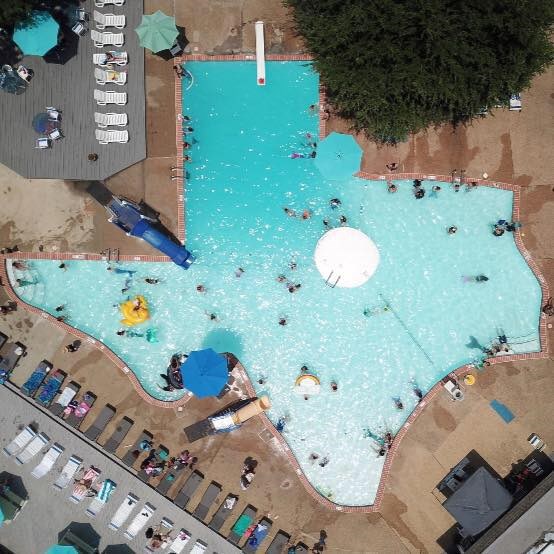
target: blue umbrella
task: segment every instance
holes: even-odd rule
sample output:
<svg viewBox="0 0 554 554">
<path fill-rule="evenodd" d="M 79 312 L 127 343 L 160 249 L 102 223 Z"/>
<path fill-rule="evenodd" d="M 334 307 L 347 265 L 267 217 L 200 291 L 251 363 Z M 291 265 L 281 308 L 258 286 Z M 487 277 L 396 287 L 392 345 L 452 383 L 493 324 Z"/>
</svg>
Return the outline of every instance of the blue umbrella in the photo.
<svg viewBox="0 0 554 554">
<path fill-rule="evenodd" d="M 57 45 L 58 39 L 59 24 L 55 21 L 49 13 L 44 11 L 34 11 L 29 19 L 17 26 L 13 36 L 13 40 L 17 45 L 24 55 L 31 56 L 31 55 L 42 56 L 55 46 Z"/>
<path fill-rule="evenodd" d="M 324 178 L 331 180 L 344 180 L 349 178 L 360 169 L 362 150 L 352 135 L 343 134 L 334 132 L 320 142 L 315 160 L 315 164 Z"/>
<path fill-rule="evenodd" d="M 195 395 L 200 398 L 218 395 L 226 384 L 228 379 L 228 370 L 226 358 L 222 355 L 217 353 L 209 347 L 208 349 L 192 352 L 180 368 L 184 387 Z"/>
</svg>

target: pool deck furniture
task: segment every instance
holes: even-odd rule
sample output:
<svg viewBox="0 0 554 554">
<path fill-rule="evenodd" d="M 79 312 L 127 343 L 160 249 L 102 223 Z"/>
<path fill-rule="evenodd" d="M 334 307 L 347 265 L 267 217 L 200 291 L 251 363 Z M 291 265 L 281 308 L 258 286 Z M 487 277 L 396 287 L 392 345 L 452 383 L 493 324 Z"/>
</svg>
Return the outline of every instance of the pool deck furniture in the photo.
<svg viewBox="0 0 554 554">
<path fill-rule="evenodd" d="M 153 515 L 156 509 L 152 504 L 146 503 L 139 511 L 128 527 L 124 534 L 125 538 L 129 540 L 135 537 L 142 529 Z"/>
<path fill-rule="evenodd" d="M 165 517 L 163 517 L 158 527 L 158 531 L 160 535 L 167 537 L 162 543 L 159 548 L 166 549 L 168 544 L 171 539 L 169 536 L 173 528 L 173 522 Z M 146 545 L 144 552 L 148 554 L 155 551 L 159 547 L 154 547 L 150 545 Z"/>
<path fill-rule="evenodd" d="M 238 499 L 235 495 L 229 494 L 220 506 L 213 516 L 209 524 L 210 528 L 216 531 L 219 531 L 234 509 L 238 503 Z M 231 499 L 235 500 L 230 509 L 228 506 L 228 504 Z"/>
<path fill-rule="evenodd" d="M 97 53 L 93 54 L 93 63 L 102 67 L 107 67 L 109 68 L 115 65 L 119 66 L 123 66 L 127 65 L 128 61 L 128 55 L 126 51 L 108 51 L 114 57 L 113 61 L 108 61 L 106 53 Z"/>
<path fill-rule="evenodd" d="M 101 485 L 95 497 L 91 501 L 86 511 L 86 515 L 92 518 L 96 517 L 100 511 L 104 508 L 106 504 L 109 500 L 116 488 L 116 484 L 110 479 L 106 479 Z"/>
<path fill-rule="evenodd" d="M 200 502 L 192 514 L 200 520 L 204 520 L 210 508 L 216 500 L 217 496 L 221 493 L 222 487 L 217 483 L 212 481 L 204 493 Z"/>
<path fill-rule="evenodd" d="M 120 445 L 130 430 L 134 423 L 131 419 L 127 417 L 123 417 L 118 424 L 116 428 L 112 434 L 105 443 L 103 447 L 107 452 L 114 453 Z"/>
<path fill-rule="evenodd" d="M 46 376 L 53 367 L 51 363 L 46 360 L 42 360 L 38 365 L 31 375 L 27 380 L 20 388 L 21 392 L 22 392 L 27 396 L 33 396 L 38 389 L 42 383 Z"/>
<path fill-rule="evenodd" d="M 86 497 L 88 493 L 91 488 L 95 483 L 100 474 L 99 470 L 91 466 L 88 470 L 85 471 L 82 478 L 90 482 L 90 486 L 87 488 L 86 486 L 76 483 L 73 489 L 73 491 L 69 499 L 72 503 L 78 504 Z"/>
<path fill-rule="evenodd" d="M 8 340 L 8 336 L 5 334 L 1 332 L 0 333 L 0 351 Z"/>
<path fill-rule="evenodd" d="M 117 510 L 114 514 L 108 526 L 111 530 L 115 531 L 119 530 L 128 518 L 139 502 L 139 498 L 133 494 L 129 493 L 120 505 Z"/>
<path fill-rule="evenodd" d="M 109 84 L 113 84 L 122 86 L 126 84 L 127 76 L 127 72 L 123 71 L 115 71 L 111 69 L 103 69 L 98 67 L 94 69 L 94 73 L 95 79 L 97 84 L 102 85 Z"/>
<path fill-rule="evenodd" d="M 152 458 L 156 463 L 163 462 L 167 461 L 169 457 L 169 451 L 164 445 L 160 445 L 156 448 L 152 449 Z M 152 475 L 142 468 L 137 475 L 137 477 L 147 484 L 152 477 Z"/>
<path fill-rule="evenodd" d="M 135 451 L 140 451 L 139 445 L 144 441 L 150 441 L 153 439 L 153 435 L 144 429 L 143 431 L 132 446 L 131 446 L 122 459 L 122 462 L 131 468 L 137 460 L 137 458 L 134 454 Z"/>
<path fill-rule="evenodd" d="M 157 487 L 156 486 L 156 491 L 164 496 L 167 496 L 170 488 L 174 485 L 177 477 L 175 472 L 170 470 L 166 473 L 160 481 Z"/>
<path fill-rule="evenodd" d="M 32 476 L 36 478 L 41 478 L 49 472 L 52 468 L 54 464 L 60 456 L 64 450 L 64 448 L 58 444 L 53 444 L 48 451 L 44 454 L 43 458 L 37 466 L 35 467 L 31 473 Z"/>
<path fill-rule="evenodd" d="M 93 423 L 84 433 L 85 436 L 91 440 L 96 440 L 100 434 L 104 431 L 106 427 L 116 413 L 116 408 L 108 404 L 102 409 L 102 410 Z"/>
<path fill-rule="evenodd" d="M 122 106 L 127 103 L 127 92 L 107 91 L 95 89 L 94 92 L 94 99 L 98 105 L 104 105 L 113 104 Z"/>
<path fill-rule="evenodd" d="M 65 419 L 65 423 L 76 429 L 79 429 L 83 421 L 89 413 L 90 409 L 94 404 L 96 400 L 96 395 L 90 391 L 88 391 L 84 394 L 79 406 Z M 82 405 L 88 406 L 87 410 L 84 414 L 80 415 L 76 412 Z"/>
<path fill-rule="evenodd" d="M 123 6 L 125 2 L 125 0 L 94 0 L 94 5 L 101 8 L 108 5 Z"/>
<path fill-rule="evenodd" d="M 190 554 L 203 554 L 206 550 L 207 546 L 203 541 L 199 539 L 194 544 L 190 552 Z"/>
<path fill-rule="evenodd" d="M 128 123 L 128 117 L 126 113 L 105 113 L 95 112 L 95 121 L 99 127 L 104 128 L 110 126 L 126 126 Z"/>
<path fill-rule="evenodd" d="M 90 34 L 94 44 L 97 48 L 101 48 L 105 46 L 112 46 L 122 47 L 125 41 L 125 37 L 123 33 L 99 32 L 92 29 Z"/>
<path fill-rule="evenodd" d="M 233 544 L 237 545 L 240 541 L 246 530 L 253 521 L 256 516 L 257 509 L 251 505 L 247 505 L 233 526 L 226 539 Z"/>
<path fill-rule="evenodd" d="M 17 365 L 20 359 L 26 351 L 26 347 L 20 342 L 15 342 L 3 348 L 0 352 L 0 371 L 6 372 L 6 377 L 0 379 L 0 383 L 6 380 Z"/>
<path fill-rule="evenodd" d="M 45 407 L 49 407 L 55 396 L 58 392 L 62 384 L 66 377 L 66 373 L 58 369 L 52 373 L 51 372 L 44 381 L 35 397 L 36 402 Z"/>
<path fill-rule="evenodd" d="M 21 465 L 27 463 L 47 445 L 50 439 L 45 433 L 40 433 L 34 437 L 26 446 L 16 457 L 15 460 L 16 464 Z"/>
<path fill-rule="evenodd" d="M 67 462 L 63 468 L 57 480 L 53 483 L 53 487 L 58 490 L 61 490 L 67 487 L 77 472 L 81 467 L 83 460 L 77 456 L 72 455 Z"/>
<path fill-rule="evenodd" d="M 255 554 L 263 543 L 267 537 L 272 527 L 272 521 L 264 517 L 259 522 L 256 528 L 243 547 L 242 552 L 245 554 Z M 253 544 L 251 544 L 255 538 L 256 542 Z"/>
<path fill-rule="evenodd" d="M 266 551 L 266 554 L 281 554 L 288 543 L 291 537 L 286 533 L 280 530 L 276 535 L 271 543 L 269 547 Z"/>
<path fill-rule="evenodd" d="M 102 30 L 108 27 L 114 27 L 119 29 L 123 29 L 126 24 L 126 20 L 125 15 L 116 15 L 112 13 L 102 13 L 95 10 L 93 12 L 93 17 L 96 29 Z"/>
<path fill-rule="evenodd" d="M 13 455 L 17 453 L 21 450 L 36 436 L 36 432 L 29 426 L 26 426 L 3 450 L 4 455 L 9 456 Z"/>
<path fill-rule="evenodd" d="M 81 387 L 78 383 L 72 381 L 64 388 L 57 400 L 50 405 L 48 409 L 53 415 L 60 416 L 69 403 L 76 395 L 79 391 Z"/>
<path fill-rule="evenodd" d="M 107 130 L 97 129 L 95 132 L 95 136 L 100 144 L 105 144 L 118 143 L 123 144 L 127 143 L 129 139 L 129 135 L 127 130 Z"/>
<path fill-rule="evenodd" d="M 202 474 L 195 470 L 187 479 L 177 495 L 174 500 L 175 505 L 176 505 L 184 510 L 193 495 L 196 491 L 205 477 Z"/>
<path fill-rule="evenodd" d="M 177 536 L 169 546 L 171 554 L 181 554 L 186 545 L 190 542 L 191 537 L 190 533 L 183 528 L 179 532 Z"/>
<path fill-rule="evenodd" d="M 97 109 L 96 103 L 91 101 L 96 84 L 91 63 L 94 55 L 110 50 L 124 50 L 118 47 L 97 49 L 88 37 L 79 38 L 71 32 L 78 44 L 76 54 L 63 64 L 47 63 L 44 59 L 35 57 L 30 65 L 35 73 L 29 86 L 14 73 L 15 77 L 26 88 L 22 94 L 3 94 L 0 104 L 0 117 L 5 127 L 10 129 L 10 141 L 0 141 L 0 162 L 26 178 L 35 179 L 103 180 L 146 158 L 146 125 L 145 118 L 146 106 L 144 50 L 139 46 L 138 37 L 133 30 L 140 23 L 144 9 L 143 2 L 130 1 L 125 3 L 124 8 L 99 10 L 125 14 L 126 19 L 124 51 L 128 54 L 120 62 L 127 65 L 129 69 L 125 86 L 112 86 L 129 93 L 125 110 L 129 116 L 129 134 L 132 140 L 115 148 L 99 144 L 95 137 L 94 113 Z M 63 134 L 65 138 L 44 149 L 34 148 L 37 135 L 31 126 L 23 122 L 31 121 L 34 115 L 46 105 L 53 105 L 62 110 Z M 87 0 L 86 4 L 80 4 L 93 15 L 92 0 Z M 89 161 L 88 154 L 96 153 L 99 157 L 94 161 Z M 86 24 L 78 23 L 86 32 Z"/>
</svg>

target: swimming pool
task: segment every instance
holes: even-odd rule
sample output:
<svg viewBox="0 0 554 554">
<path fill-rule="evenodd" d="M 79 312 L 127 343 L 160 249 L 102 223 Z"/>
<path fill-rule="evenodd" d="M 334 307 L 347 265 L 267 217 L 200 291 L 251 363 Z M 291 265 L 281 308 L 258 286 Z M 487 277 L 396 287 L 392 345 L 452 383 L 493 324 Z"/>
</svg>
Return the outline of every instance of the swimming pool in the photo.
<svg viewBox="0 0 554 554">
<path fill-rule="evenodd" d="M 198 62 L 186 64 L 194 76 L 194 86 L 184 93 L 184 110 L 191 118 L 191 164 L 187 164 L 186 209 L 187 246 L 198 260 L 187 273 L 171 264 L 121 264 L 137 272 L 124 295 L 125 275 L 115 275 L 99 262 L 69 262 L 65 272 L 49 261 L 32 262 L 34 275 L 40 284 L 16 289 L 23 299 L 56 315 L 55 307 L 65 303 L 72 324 L 106 343 L 132 368 L 147 391 L 159 399 L 177 398 L 176 393 L 163 393 L 159 377 L 172 353 L 210 346 L 235 353 L 244 364 L 258 393 L 272 397 L 271 419 L 289 416 L 283 434 L 312 485 L 338 504 L 365 505 L 373 503 L 383 465 L 364 429 L 377 434 L 398 429 L 416 404 L 412 381 L 425 392 L 449 371 L 482 356 L 478 345 L 486 346 L 503 331 L 519 353 L 540 350 L 538 332 L 541 291 L 538 282 L 517 249 L 511 234 L 493 237 L 490 223 L 512 217 L 512 192 L 485 187 L 456 193 L 447 185 L 433 198 L 430 182 L 423 182 L 428 194 L 421 201 L 414 198 L 411 181 L 397 181 L 398 193 L 388 194 L 385 183 L 353 178 L 342 183 L 323 180 L 310 158 L 290 158 L 292 152 L 309 153 L 307 133 L 316 138 L 318 121 L 307 107 L 317 102 L 318 78 L 309 65 L 291 62 L 267 64 L 268 86 L 257 87 L 254 62 Z M 340 215 L 370 236 L 379 249 L 381 261 L 376 273 L 364 286 L 354 289 L 329 288 L 320 276 L 312 259 L 315 246 L 324 231 L 323 218 L 337 226 Z M 146 327 L 156 327 L 159 343 L 116 335 L 120 317 L 117 304 L 128 295 L 145 294 L 152 308 L 152 319 Z M 305 401 L 292 390 L 303 364 L 321 379 L 322 393 Z M 287 217 L 282 208 L 313 211 L 309 220 Z M 282 274 L 302 288 L 292 294 L 275 278 Z M 485 274 L 490 281 L 475 284 L 461 277 Z M 401 397 L 405 410 L 396 409 L 392 397 Z M 331 209 L 329 199 L 340 198 L 340 209 Z M 160 278 L 158 285 L 145 284 L 144 277 Z M 453 224 L 459 229 L 453 236 L 445 231 Z M 339 384 L 336 393 L 330 390 L 332 380 Z M 325 456 L 330 460 L 324 468 L 318 464 Z M 199 283 L 205 286 L 207 293 L 197 293 Z M 312 453 L 320 454 L 316 462 L 308 460 Z M 279 318 L 286 318 L 287 326 L 278 325 Z"/>
</svg>

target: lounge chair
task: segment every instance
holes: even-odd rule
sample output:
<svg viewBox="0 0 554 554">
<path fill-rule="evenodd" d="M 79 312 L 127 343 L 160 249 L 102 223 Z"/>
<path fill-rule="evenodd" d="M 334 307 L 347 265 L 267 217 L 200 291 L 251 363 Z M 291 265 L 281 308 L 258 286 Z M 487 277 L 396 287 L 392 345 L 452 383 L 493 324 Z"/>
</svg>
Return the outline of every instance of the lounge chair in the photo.
<svg viewBox="0 0 554 554">
<path fill-rule="evenodd" d="M 516 93 L 517 94 L 512 94 L 509 101 L 509 110 L 512 111 L 521 111 L 522 109 L 522 103 L 520 94 Z"/>
<path fill-rule="evenodd" d="M 45 454 L 43 458 L 39 464 L 35 467 L 31 473 L 32 476 L 38 479 L 42 477 L 48 473 L 52 468 L 54 464 L 65 449 L 55 442 Z"/>
<path fill-rule="evenodd" d="M 86 515 L 90 517 L 95 517 L 103 508 L 110 498 L 116 488 L 116 484 L 110 479 L 106 479 L 102 484 L 98 492 L 91 502 L 87 510 L 86 511 Z"/>
<path fill-rule="evenodd" d="M 127 102 L 127 92 L 106 91 L 95 89 L 94 92 L 94 99 L 98 105 L 109 105 L 107 104 L 125 105 Z"/>
<path fill-rule="evenodd" d="M 233 544 L 237 545 L 245 532 L 252 523 L 257 513 L 257 509 L 250 505 L 247 505 L 244 510 L 235 523 L 232 528 L 228 536 L 227 535 L 227 540 Z"/>
<path fill-rule="evenodd" d="M 154 449 L 148 453 L 153 455 L 152 460 L 157 463 L 167 461 L 169 457 L 169 452 L 167 448 L 160 444 L 157 449 Z M 146 483 L 152 478 L 152 474 L 143 469 L 141 469 L 137 475 L 137 477 Z"/>
<path fill-rule="evenodd" d="M 118 531 L 128 518 L 134 509 L 138 502 L 139 498 L 130 492 L 125 499 L 121 504 L 113 516 L 108 526 L 111 530 Z"/>
<path fill-rule="evenodd" d="M 537 434 L 533 433 L 527 438 L 527 440 L 531 446 L 535 449 L 539 451 L 542 451 L 546 445 L 544 441 L 543 441 Z"/>
<path fill-rule="evenodd" d="M 125 15 L 104 14 L 95 10 L 93 12 L 93 18 L 97 29 L 103 30 L 107 27 L 114 27 L 119 29 L 123 29 L 125 27 L 126 21 Z"/>
<path fill-rule="evenodd" d="M 45 108 L 47 114 L 50 121 L 60 121 L 62 112 L 58 109 L 54 107 L 50 106 Z"/>
<path fill-rule="evenodd" d="M 91 440 L 96 440 L 98 436 L 102 433 L 115 414 L 117 409 L 107 403 L 102 410 L 95 420 L 93 424 L 84 432 L 84 435 Z"/>
<path fill-rule="evenodd" d="M 190 554 L 202 554 L 206 551 L 207 547 L 206 543 L 199 539 L 194 543 L 194 544 L 190 552 Z"/>
<path fill-rule="evenodd" d="M 147 502 L 132 521 L 125 532 L 124 535 L 128 540 L 132 540 L 141 530 L 152 516 L 156 508 Z"/>
<path fill-rule="evenodd" d="M 60 129 L 55 129 L 48 134 L 48 138 L 55 141 L 55 140 L 59 140 L 63 138 L 63 134 L 61 133 Z"/>
<path fill-rule="evenodd" d="M 309 550 L 309 548 L 303 543 L 298 543 L 295 547 L 296 549 L 296 553 L 294 554 L 308 554 Z"/>
<path fill-rule="evenodd" d="M 253 532 L 248 539 L 242 550 L 243 554 L 255 554 L 268 535 L 271 529 L 272 525 L 272 521 L 266 518 L 262 518 L 257 525 Z"/>
<path fill-rule="evenodd" d="M 175 482 L 176 478 L 176 474 L 172 471 L 168 471 L 160 481 L 156 489 L 157 492 L 164 496 L 167 496 L 169 490 Z"/>
<path fill-rule="evenodd" d="M 188 478 L 174 500 L 175 505 L 176 505 L 184 510 L 189 501 L 200 485 L 204 478 L 202 474 L 195 470 Z"/>
<path fill-rule="evenodd" d="M 125 71 L 121 71 L 121 72 L 108 69 L 106 70 L 98 67 L 94 69 L 94 73 L 95 79 L 97 84 L 102 85 L 109 84 L 124 85 L 127 80 L 127 74 Z"/>
<path fill-rule="evenodd" d="M 22 385 L 20 389 L 24 394 L 28 396 L 32 396 L 38 389 L 42 383 L 48 373 L 53 367 L 51 363 L 43 359 L 36 368 L 26 382 Z"/>
<path fill-rule="evenodd" d="M 38 403 L 46 407 L 48 407 L 59 390 L 66 376 L 66 373 L 58 369 L 46 377 L 35 398 Z"/>
<path fill-rule="evenodd" d="M 96 7 L 100 7 L 101 8 L 107 5 L 123 6 L 125 0 L 95 0 L 95 2 L 94 3 Z"/>
<path fill-rule="evenodd" d="M 51 413 L 57 416 L 61 415 L 64 410 L 73 399 L 79 391 L 81 387 L 78 383 L 72 381 L 65 387 L 56 401 L 49 406 L 49 409 Z"/>
<path fill-rule="evenodd" d="M 144 429 L 143 431 L 134 444 L 126 453 L 122 459 L 122 462 L 131 468 L 137 460 L 137 458 L 134 454 L 135 451 L 140 450 L 139 445 L 144 441 L 150 441 L 153 439 L 153 435 Z"/>
<path fill-rule="evenodd" d="M 130 418 L 124 417 L 120 421 L 115 430 L 110 437 L 103 446 L 104 450 L 111 453 L 115 452 L 120 445 L 134 423 Z"/>
<path fill-rule="evenodd" d="M 95 123 L 100 127 L 104 128 L 110 126 L 126 126 L 128 123 L 128 115 L 125 113 L 103 113 L 95 112 Z"/>
<path fill-rule="evenodd" d="M 59 490 L 65 489 L 69 483 L 70 483 L 74 476 L 80 468 L 83 460 L 75 455 L 72 455 L 67 462 L 63 468 L 59 476 L 52 486 L 56 489 Z"/>
<path fill-rule="evenodd" d="M 10 456 L 15 454 L 21 450 L 36 436 L 36 432 L 29 426 L 26 426 L 7 446 L 3 448 L 3 452 L 6 456 Z"/>
<path fill-rule="evenodd" d="M 40 450 L 46 446 L 50 439 L 46 434 L 40 433 L 31 440 L 31 442 L 26 445 L 25 449 L 16 456 L 15 462 L 20 465 L 24 464 L 30 461 Z"/>
<path fill-rule="evenodd" d="M 100 471 L 91 466 L 84 474 L 81 480 L 87 481 L 87 484 L 81 484 L 77 482 L 74 487 L 72 494 L 69 498 L 69 500 L 77 504 L 79 504 L 87 495 L 100 474 Z"/>
<path fill-rule="evenodd" d="M 200 502 L 192 514 L 200 520 L 204 520 L 209 510 L 220 493 L 223 488 L 217 483 L 212 481 L 204 493 Z"/>
<path fill-rule="evenodd" d="M 190 533 L 182 528 L 177 536 L 169 546 L 169 552 L 172 554 L 181 554 L 186 545 L 189 543 L 191 537 Z"/>
<path fill-rule="evenodd" d="M 281 554 L 288 543 L 290 539 L 290 535 L 289 535 L 281 530 L 279 530 L 269 547 L 266 551 L 266 554 Z"/>
<path fill-rule="evenodd" d="M 0 359 L 0 384 L 4 384 L 8 380 L 11 373 L 16 366 L 20 359 L 26 353 L 26 347 L 22 344 L 18 342 L 12 344 L 1 352 Z"/>
<path fill-rule="evenodd" d="M 238 498 L 235 495 L 229 494 L 212 517 L 209 527 L 215 531 L 219 531 L 235 507 L 236 507 Z"/>
<path fill-rule="evenodd" d="M 111 65 L 125 66 L 128 62 L 128 56 L 127 52 L 123 51 L 110 51 L 113 57 L 111 61 L 107 59 L 107 53 L 103 53 L 93 54 L 93 63 L 102 67 L 108 67 Z"/>
<path fill-rule="evenodd" d="M 65 418 L 65 422 L 76 429 L 79 429 L 84 419 L 89 412 L 95 401 L 97 397 L 93 392 L 87 391 L 83 396 L 81 401 L 71 414 L 70 414 Z"/>
<path fill-rule="evenodd" d="M 52 143 L 51 139 L 47 137 L 41 137 L 36 139 L 35 144 L 35 148 L 40 149 L 47 149 L 51 147 Z"/>
<path fill-rule="evenodd" d="M 5 334 L 1 332 L 0 333 L 0 350 L 4 346 L 8 339 L 8 336 Z"/>
<path fill-rule="evenodd" d="M 147 545 L 143 551 L 148 554 L 148 553 L 153 552 L 156 548 L 166 549 L 170 539 L 169 536 L 173 528 L 173 522 L 167 518 L 163 517 L 159 525 L 160 529 L 158 531 L 160 535 L 168 537 L 162 542 L 160 547 L 151 547 Z"/>
<path fill-rule="evenodd" d="M 91 37 L 96 47 L 99 48 L 110 45 L 119 46 L 123 46 L 124 42 L 124 37 L 123 33 L 99 32 L 91 29 Z"/>
<path fill-rule="evenodd" d="M 96 138 L 100 144 L 121 143 L 123 144 L 129 142 L 129 135 L 127 130 L 108 130 L 96 129 L 95 134 Z"/>
</svg>

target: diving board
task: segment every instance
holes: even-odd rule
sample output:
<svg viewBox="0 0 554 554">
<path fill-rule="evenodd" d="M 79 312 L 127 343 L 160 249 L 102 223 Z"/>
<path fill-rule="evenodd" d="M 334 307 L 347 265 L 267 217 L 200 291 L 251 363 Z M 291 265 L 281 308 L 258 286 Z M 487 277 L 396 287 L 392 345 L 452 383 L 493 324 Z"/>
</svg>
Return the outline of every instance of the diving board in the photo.
<svg viewBox="0 0 554 554">
<path fill-rule="evenodd" d="M 257 84 L 263 87 L 266 83 L 265 66 L 264 30 L 264 24 L 261 20 L 255 23 L 256 51 L 257 73 Z"/>
</svg>

